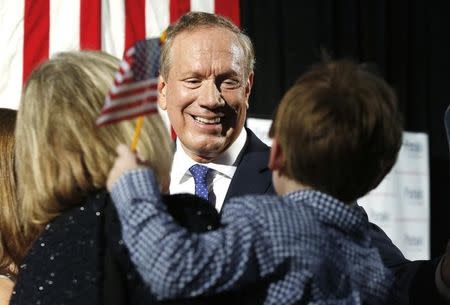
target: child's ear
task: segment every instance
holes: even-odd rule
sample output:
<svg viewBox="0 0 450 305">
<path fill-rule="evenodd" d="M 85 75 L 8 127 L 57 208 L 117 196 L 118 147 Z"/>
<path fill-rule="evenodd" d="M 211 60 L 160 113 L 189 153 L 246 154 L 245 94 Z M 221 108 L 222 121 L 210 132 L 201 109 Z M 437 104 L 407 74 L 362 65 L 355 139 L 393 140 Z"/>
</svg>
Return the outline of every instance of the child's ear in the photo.
<svg viewBox="0 0 450 305">
<path fill-rule="evenodd" d="M 280 145 L 277 139 L 273 138 L 271 149 L 268 166 L 271 171 L 275 171 L 276 170 L 281 171 L 284 167 L 284 156 Z"/>
<path fill-rule="evenodd" d="M 167 110 L 166 93 L 166 83 L 162 76 L 160 75 L 158 79 L 158 84 L 157 88 L 158 92 L 158 101 L 159 107 L 163 110 Z"/>
</svg>

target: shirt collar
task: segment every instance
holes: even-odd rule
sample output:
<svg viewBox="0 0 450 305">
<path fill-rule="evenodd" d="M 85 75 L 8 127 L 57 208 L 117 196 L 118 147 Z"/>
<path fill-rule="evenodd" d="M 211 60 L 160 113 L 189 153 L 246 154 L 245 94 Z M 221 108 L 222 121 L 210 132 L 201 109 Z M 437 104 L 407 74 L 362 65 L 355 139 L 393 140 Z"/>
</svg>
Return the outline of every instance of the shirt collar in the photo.
<svg viewBox="0 0 450 305">
<path fill-rule="evenodd" d="M 221 154 L 218 158 L 211 162 L 201 165 L 204 165 L 230 178 L 232 178 L 236 170 L 238 158 L 245 145 L 247 138 L 247 133 L 244 127 L 237 138 L 227 150 Z M 177 148 L 175 152 L 172 166 L 171 177 L 172 181 L 173 181 L 179 184 L 187 172 L 189 175 L 189 168 L 197 163 L 189 157 L 184 150 L 179 139 L 177 138 L 176 146 Z"/>
<path fill-rule="evenodd" d="M 346 204 L 335 198 L 318 190 L 302 190 L 289 193 L 283 196 L 291 202 L 304 204 L 311 207 L 313 212 L 320 221 L 337 226 L 346 231 L 355 233 L 367 230 L 367 217 L 363 209 L 356 204 Z"/>
</svg>

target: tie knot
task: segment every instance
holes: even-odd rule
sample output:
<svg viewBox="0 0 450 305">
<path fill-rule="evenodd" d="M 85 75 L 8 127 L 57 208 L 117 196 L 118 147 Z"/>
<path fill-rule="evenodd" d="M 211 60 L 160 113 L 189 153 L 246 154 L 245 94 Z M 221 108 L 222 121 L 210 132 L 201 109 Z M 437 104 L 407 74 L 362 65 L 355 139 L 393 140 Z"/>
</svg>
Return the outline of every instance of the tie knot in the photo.
<svg viewBox="0 0 450 305">
<path fill-rule="evenodd" d="M 195 185 L 195 194 L 207 200 L 208 200 L 208 189 L 207 176 L 210 169 L 207 167 L 199 164 L 195 164 L 188 169 L 191 173 L 194 179 Z"/>
<path fill-rule="evenodd" d="M 189 168 L 189 170 L 194 178 L 194 181 L 197 183 L 202 183 L 206 182 L 208 171 L 211 170 L 207 167 L 199 164 L 195 164 Z"/>
</svg>

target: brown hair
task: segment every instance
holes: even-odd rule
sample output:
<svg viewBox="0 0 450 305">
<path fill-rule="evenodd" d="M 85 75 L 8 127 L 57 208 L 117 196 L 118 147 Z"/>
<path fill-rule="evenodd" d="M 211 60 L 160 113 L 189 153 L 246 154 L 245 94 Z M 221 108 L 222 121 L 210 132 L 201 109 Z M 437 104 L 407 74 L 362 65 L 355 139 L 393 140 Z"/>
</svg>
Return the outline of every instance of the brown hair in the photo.
<svg viewBox="0 0 450 305">
<path fill-rule="evenodd" d="M 27 236 L 36 236 L 49 221 L 66 209 L 81 204 L 83 199 L 89 194 L 105 187 L 107 176 L 116 155 L 115 148 L 119 143 L 126 143 L 131 140 L 134 129 L 134 121 L 125 121 L 100 128 L 95 127 L 95 121 L 104 103 L 105 97 L 113 81 L 113 75 L 118 70 L 119 60 L 103 52 L 81 51 L 62 53 L 44 63 L 31 73 L 24 89 L 18 114 L 16 131 L 16 163 L 18 183 L 21 220 L 24 224 L 24 230 Z M 171 163 L 172 149 L 167 130 L 158 114 L 153 114 L 146 117 L 138 146 L 139 153 L 150 162 L 160 182 L 168 179 Z"/>
<path fill-rule="evenodd" d="M 364 195 L 379 184 L 395 163 L 401 145 L 402 133 L 401 120 L 394 92 L 385 81 L 354 63 L 347 60 L 326 62 L 313 68 L 301 77 L 284 96 L 277 110 L 269 135 L 277 138 L 285 157 L 285 165 L 284 174 L 297 181 L 329 194 L 345 202 L 350 202 Z"/>
<path fill-rule="evenodd" d="M 17 112 L 15 110 L 0 108 L 0 115 L 0 202 L 1 206 L 0 233 L 0 271 L 10 273 L 15 271 L 15 269 L 25 253 L 27 244 L 22 237 L 17 213 L 16 183 L 14 165 L 14 155 L 15 141 L 14 132 Z"/>
<path fill-rule="evenodd" d="M 211 27 L 217 27 L 224 28 L 235 34 L 240 44 L 244 54 L 245 71 L 245 78 L 253 72 L 255 60 L 254 49 L 250 38 L 233 23 L 228 19 L 220 15 L 203 12 L 189 12 L 184 15 L 174 24 L 167 29 L 165 42 L 162 47 L 161 54 L 161 75 L 167 79 L 170 68 L 170 50 L 174 40 L 180 33 L 192 31 L 200 28 Z"/>
</svg>

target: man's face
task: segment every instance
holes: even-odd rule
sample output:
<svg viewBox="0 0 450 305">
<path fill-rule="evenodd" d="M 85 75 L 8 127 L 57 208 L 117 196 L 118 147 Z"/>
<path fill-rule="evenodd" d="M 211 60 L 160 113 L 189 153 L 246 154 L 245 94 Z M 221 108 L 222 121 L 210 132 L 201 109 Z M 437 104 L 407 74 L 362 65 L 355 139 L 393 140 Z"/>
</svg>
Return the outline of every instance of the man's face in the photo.
<svg viewBox="0 0 450 305">
<path fill-rule="evenodd" d="M 226 29 L 209 27 L 179 34 L 174 40 L 169 54 L 170 62 L 170 69 L 165 79 L 160 78 L 159 89 L 159 103 L 162 109 L 167 110 L 170 121 L 186 153 L 197 162 L 208 162 L 216 158 L 230 146 L 238 136 L 244 126 L 248 104 L 248 100 L 252 84 L 253 74 L 245 77 L 245 64 L 243 51 L 235 35 Z"/>
</svg>

